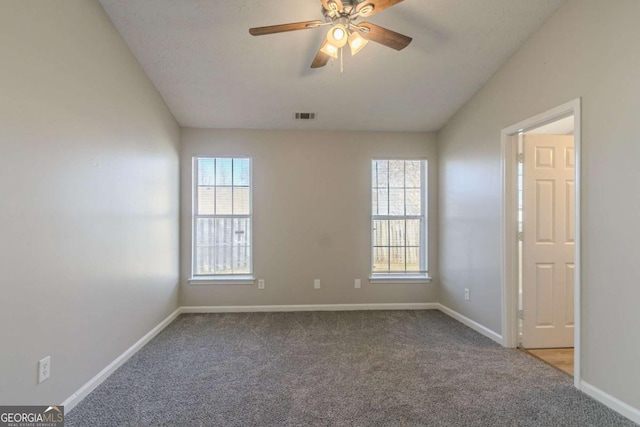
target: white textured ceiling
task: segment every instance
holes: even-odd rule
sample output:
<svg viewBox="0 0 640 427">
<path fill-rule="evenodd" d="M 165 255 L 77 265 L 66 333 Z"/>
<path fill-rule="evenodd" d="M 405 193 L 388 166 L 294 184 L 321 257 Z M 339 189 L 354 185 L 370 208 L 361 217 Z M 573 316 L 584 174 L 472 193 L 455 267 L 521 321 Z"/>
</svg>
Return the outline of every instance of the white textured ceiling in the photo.
<svg viewBox="0 0 640 427">
<path fill-rule="evenodd" d="M 255 37 L 248 34 L 248 28 L 322 18 L 320 0 L 232 0 L 99 0 L 182 126 L 208 128 L 367 130 L 392 131 L 434 131 L 439 129 L 500 67 L 553 12 L 565 0 L 407 0 L 365 20 L 413 37 L 413 42 L 401 52 L 371 42 L 356 56 L 345 55 L 344 72 L 341 76 L 337 62 L 312 71 L 309 66 L 326 32 L 324 28 Z M 308 122 L 293 121 L 292 113 L 297 111 L 317 113 L 317 120 Z"/>
</svg>

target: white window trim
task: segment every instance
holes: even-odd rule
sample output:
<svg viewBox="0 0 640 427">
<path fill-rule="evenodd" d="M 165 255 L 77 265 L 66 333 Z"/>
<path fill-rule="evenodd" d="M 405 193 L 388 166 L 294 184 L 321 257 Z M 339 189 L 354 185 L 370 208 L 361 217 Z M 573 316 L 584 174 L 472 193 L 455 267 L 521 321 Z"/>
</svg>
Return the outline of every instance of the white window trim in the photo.
<svg viewBox="0 0 640 427">
<path fill-rule="evenodd" d="M 395 158 L 387 157 L 385 158 L 372 158 L 369 167 L 369 171 L 370 183 L 369 187 L 370 199 L 370 205 L 369 209 L 370 215 L 369 225 L 370 229 L 370 275 L 369 279 L 370 283 L 383 284 L 396 284 L 400 283 L 405 284 L 427 284 L 432 282 L 429 272 L 428 235 L 428 228 L 429 220 L 427 208 L 428 206 L 427 200 L 429 195 L 428 182 L 428 158 Z M 373 215 L 373 199 L 372 195 L 373 183 L 373 178 L 371 168 L 372 162 L 380 160 L 421 161 L 421 211 L 424 214 L 415 218 L 424 218 L 424 225 L 421 238 L 420 250 L 423 255 L 420 260 L 421 268 L 424 272 L 418 273 L 374 273 L 374 252 L 373 223 L 374 217 L 378 219 L 384 219 L 389 216 L 379 215 Z M 403 216 L 406 218 L 412 216 Z"/>
<path fill-rule="evenodd" d="M 245 155 L 192 155 L 192 172 L 191 195 L 191 250 L 190 277 L 188 280 L 189 285 L 226 285 L 230 284 L 235 285 L 251 285 L 255 284 L 253 265 L 254 257 L 253 244 L 253 157 Z M 229 217 L 242 217 L 251 219 L 250 224 L 249 231 L 251 238 L 251 244 L 250 273 L 235 274 L 229 275 L 200 275 L 194 274 L 195 268 L 196 238 L 195 240 L 196 205 L 197 201 L 196 189 L 198 180 L 196 163 L 199 158 L 248 158 L 250 166 L 250 175 L 249 179 L 250 191 L 249 197 L 250 205 L 249 215 L 229 215 Z M 197 217 L 215 217 L 215 215 L 200 215 Z"/>
<path fill-rule="evenodd" d="M 254 276 L 250 275 L 238 275 L 236 276 L 196 276 L 192 277 L 187 281 L 191 285 L 227 285 L 231 284 L 236 285 L 255 285 L 255 280 Z"/>
<path fill-rule="evenodd" d="M 400 275 L 392 274 L 373 274 L 369 278 L 370 283 L 381 284 L 396 284 L 400 283 L 405 284 L 427 284 L 432 283 L 432 278 L 427 274 L 398 274 Z"/>
</svg>

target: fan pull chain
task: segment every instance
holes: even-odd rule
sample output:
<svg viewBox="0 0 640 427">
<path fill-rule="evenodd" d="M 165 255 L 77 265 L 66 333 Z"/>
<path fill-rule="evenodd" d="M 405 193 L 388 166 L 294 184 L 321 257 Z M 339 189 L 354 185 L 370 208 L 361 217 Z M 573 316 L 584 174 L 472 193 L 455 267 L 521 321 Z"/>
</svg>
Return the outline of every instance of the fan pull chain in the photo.
<svg viewBox="0 0 640 427">
<path fill-rule="evenodd" d="M 343 67 L 343 48 L 340 48 L 340 73 L 342 76 L 344 68 Z"/>
</svg>

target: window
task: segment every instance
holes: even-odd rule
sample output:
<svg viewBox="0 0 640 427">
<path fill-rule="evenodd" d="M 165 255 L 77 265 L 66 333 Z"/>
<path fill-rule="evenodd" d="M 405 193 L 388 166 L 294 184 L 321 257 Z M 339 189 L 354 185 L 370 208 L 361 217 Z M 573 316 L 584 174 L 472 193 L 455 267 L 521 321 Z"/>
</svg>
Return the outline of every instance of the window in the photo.
<svg viewBox="0 0 640 427">
<path fill-rule="evenodd" d="M 252 271 L 252 249 L 251 224 L 252 220 L 251 167 L 251 159 L 247 158 L 215 157 L 196 157 L 194 161 L 193 245 L 192 266 L 193 280 L 202 279 L 235 279 L 250 278 Z"/>
<path fill-rule="evenodd" d="M 372 160 L 372 279 L 381 278 L 428 278 L 426 242 L 427 231 L 426 214 L 426 173 L 427 165 L 425 160 Z"/>
</svg>

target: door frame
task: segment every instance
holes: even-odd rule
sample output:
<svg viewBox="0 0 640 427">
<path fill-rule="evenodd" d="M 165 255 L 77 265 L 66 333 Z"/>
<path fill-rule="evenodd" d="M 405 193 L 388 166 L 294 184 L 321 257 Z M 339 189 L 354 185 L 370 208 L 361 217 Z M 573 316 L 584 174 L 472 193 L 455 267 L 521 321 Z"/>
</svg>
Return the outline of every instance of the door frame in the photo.
<svg viewBox="0 0 640 427">
<path fill-rule="evenodd" d="M 501 252 L 502 312 L 502 324 L 503 346 L 514 349 L 518 343 L 517 313 L 518 307 L 518 282 L 517 189 L 518 133 L 525 131 L 573 114 L 574 118 L 575 172 L 575 250 L 574 301 L 574 386 L 580 389 L 581 343 L 580 339 L 581 311 L 581 198 L 581 99 L 578 98 L 564 104 L 505 128 L 501 131 L 502 189 L 502 239 Z"/>
</svg>

